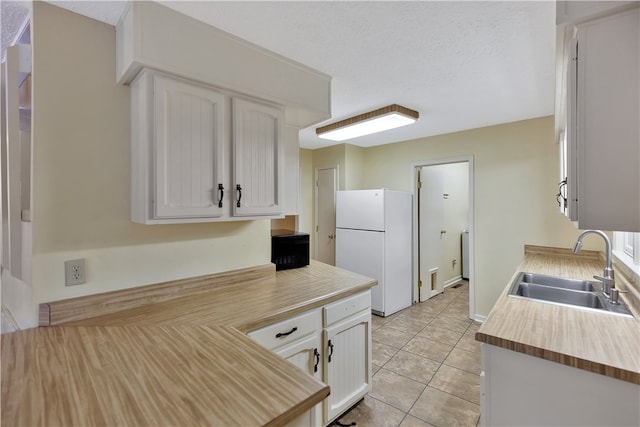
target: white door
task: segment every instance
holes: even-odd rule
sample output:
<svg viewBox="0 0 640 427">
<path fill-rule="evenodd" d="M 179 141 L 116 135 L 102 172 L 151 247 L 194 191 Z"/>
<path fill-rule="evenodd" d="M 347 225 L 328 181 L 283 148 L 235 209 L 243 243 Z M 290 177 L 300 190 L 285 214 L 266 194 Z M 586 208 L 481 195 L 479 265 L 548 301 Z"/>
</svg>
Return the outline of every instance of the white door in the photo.
<svg viewBox="0 0 640 427">
<path fill-rule="evenodd" d="M 316 170 L 316 218 L 315 259 L 326 264 L 335 265 L 335 242 L 336 220 L 336 191 L 337 189 L 336 168 L 327 168 Z"/>
<path fill-rule="evenodd" d="M 442 280 L 439 273 L 440 259 L 442 255 L 443 208 L 443 191 L 444 186 L 441 171 L 434 167 L 422 167 L 419 172 L 419 179 L 421 183 L 418 194 L 419 248 L 419 277 L 422 285 L 419 287 L 420 301 L 424 301 L 439 293 L 443 292 Z"/>
</svg>

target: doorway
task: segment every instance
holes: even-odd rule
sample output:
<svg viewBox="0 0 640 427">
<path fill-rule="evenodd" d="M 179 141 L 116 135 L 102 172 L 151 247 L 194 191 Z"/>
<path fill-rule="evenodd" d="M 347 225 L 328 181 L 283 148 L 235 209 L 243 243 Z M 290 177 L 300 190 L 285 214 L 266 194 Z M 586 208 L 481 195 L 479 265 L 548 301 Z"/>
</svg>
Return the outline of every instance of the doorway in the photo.
<svg viewBox="0 0 640 427">
<path fill-rule="evenodd" d="M 316 169 L 315 206 L 316 233 L 315 238 L 315 259 L 321 262 L 331 265 L 335 265 L 335 243 L 336 221 L 336 202 L 337 180 L 337 167 L 330 167 L 326 168 Z"/>
<path fill-rule="evenodd" d="M 414 197 L 414 228 L 413 232 L 414 278 L 413 302 L 421 302 L 442 293 L 445 287 L 457 283 L 463 276 L 469 280 L 469 317 L 475 319 L 473 244 L 473 156 L 460 157 L 411 163 L 411 172 L 412 190 Z M 468 243 L 468 249 L 463 256 L 463 234 Z M 463 262 L 466 266 L 463 273 Z M 464 235 L 465 229 L 469 233 Z"/>
</svg>

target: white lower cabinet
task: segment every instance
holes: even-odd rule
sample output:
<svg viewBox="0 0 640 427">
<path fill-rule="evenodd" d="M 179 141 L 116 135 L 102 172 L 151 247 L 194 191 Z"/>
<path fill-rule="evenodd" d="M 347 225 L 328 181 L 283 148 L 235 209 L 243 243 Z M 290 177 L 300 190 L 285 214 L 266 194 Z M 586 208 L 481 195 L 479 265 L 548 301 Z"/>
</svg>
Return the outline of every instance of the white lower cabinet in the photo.
<svg viewBox="0 0 640 427">
<path fill-rule="evenodd" d="M 638 406 L 640 395 L 640 385 L 620 380 L 487 344 L 482 344 L 481 401 L 481 414 L 480 425 L 486 426 L 640 426 L 640 411 Z"/>
<path fill-rule="evenodd" d="M 273 351 L 306 373 L 323 382 L 323 365 L 321 360 L 322 340 L 322 317 L 320 308 L 284 320 L 274 324 L 249 332 L 249 337 L 268 349 Z M 323 414 L 323 406 L 321 402 L 306 413 L 296 419 L 292 425 L 301 426 L 322 426 Z"/>
<path fill-rule="evenodd" d="M 360 400 L 370 390 L 371 384 L 370 360 L 371 356 L 371 333 L 370 329 L 371 319 L 371 312 L 362 312 L 358 315 L 350 317 L 342 322 L 325 329 L 325 341 L 328 354 L 325 360 L 325 379 L 331 388 L 331 393 L 325 401 L 327 423 L 332 421 Z"/>
<path fill-rule="evenodd" d="M 327 425 L 360 400 L 371 389 L 371 292 L 366 291 L 335 302 L 320 309 L 310 311 L 248 333 L 250 337 L 265 347 L 284 358 L 303 371 L 328 384 L 331 390 L 328 398 L 295 420 L 295 425 Z"/>
<path fill-rule="evenodd" d="M 320 354 L 321 345 L 322 345 L 321 335 L 316 333 L 306 338 L 301 339 L 287 346 L 274 351 L 279 355 L 308 374 L 313 376 L 322 382 L 322 366 Z M 322 425 L 323 409 L 322 402 L 306 413 L 304 415 L 297 425 L 317 426 Z"/>
<path fill-rule="evenodd" d="M 286 427 L 305 427 L 319 425 L 315 421 L 316 408 L 312 408 L 312 409 L 300 415 L 291 421 L 286 424 Z"/>
<path fill-rule="evenodd" d="M 323 308 L 324 339 L 326 356 L 324 360 L 325 382 L 331 386 L 331 393 L 325 401 L 325 424 L 331 422 L 356 403 L 371 389 L 371 292 L 367 291 L 346 298 L 328 305 Z"/>
</svg>

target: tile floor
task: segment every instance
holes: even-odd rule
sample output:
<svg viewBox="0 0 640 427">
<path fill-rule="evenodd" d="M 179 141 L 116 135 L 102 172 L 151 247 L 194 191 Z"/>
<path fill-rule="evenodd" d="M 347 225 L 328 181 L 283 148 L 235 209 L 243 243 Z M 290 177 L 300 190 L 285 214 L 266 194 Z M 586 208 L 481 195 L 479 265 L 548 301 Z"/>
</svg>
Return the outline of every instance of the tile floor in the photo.
<svg viewBox="0 0 640 427">
<path fill-rule="evenodd" d="M 446 288 L 444 293 L 385 318 L 374 315 L 372 319 L 373 357 L 372 389 L 366 397 L 338 420 L 342 425 L 356 422 L 358 427 L 374 426 L 378 427 L 387 426 L 415 427 L 420 426 L 474 426 L 478 425 L 480 410 L 479 403 L 480 344 L 473 338 L 480 324 L 469 319 L 469 300 L 468 281 L 462 280 L 459 286 Z"/>
</svg>

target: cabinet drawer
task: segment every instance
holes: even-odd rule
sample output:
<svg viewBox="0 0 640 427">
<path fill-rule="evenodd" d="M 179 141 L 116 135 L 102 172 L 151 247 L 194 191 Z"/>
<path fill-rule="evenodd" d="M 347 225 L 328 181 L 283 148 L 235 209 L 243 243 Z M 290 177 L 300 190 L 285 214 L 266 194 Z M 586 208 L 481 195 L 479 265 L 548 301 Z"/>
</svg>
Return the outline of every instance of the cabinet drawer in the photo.
<svg viewBox="0 0 640 427">
<path fill-rule="evenodd" d="M 371 305 L 371 295 L 370 291 L 365 291 L 365 292 L 349 297 L 328 305 L 323 309 L 324 313 L 324 325 L 327 326 L 339 321 L 366 309 L 370 309 Z"/>
<path fill-rule="evenodd" d="M 292 342 L 309 335 L 320 331 L 321 327 L 319 310 L 308 312 L 268 326 L 249 332 L 248 336 L 263 346 L 271 350 Z"/>
</svg>

